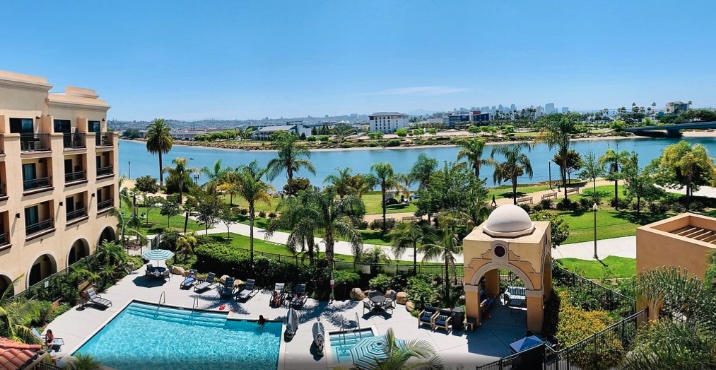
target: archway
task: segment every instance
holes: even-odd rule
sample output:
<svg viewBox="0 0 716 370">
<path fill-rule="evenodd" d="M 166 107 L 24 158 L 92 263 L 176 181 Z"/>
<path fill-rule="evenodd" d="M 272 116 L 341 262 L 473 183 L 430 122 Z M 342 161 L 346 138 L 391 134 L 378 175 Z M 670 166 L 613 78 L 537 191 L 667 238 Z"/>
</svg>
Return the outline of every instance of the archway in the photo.
<svg viewBox="0 0 716 370">
<path fill-rule="evenodd" d="M 113 227 L 109 226 L 105 227 L 101 233 L 98 241 L 98 245 L 102 244 L 102 242 L 107 241 L 108 241 L 112 242 L 117 240 L 116 235 L 116 233 Z"/>
<path fill-rule="evenodd" d="M 69 251 L 67 259 L 67 266 L 71 265 L 78 261 L 78 260 L 87 256 L 90 254 L 89 244 L 85 239 L 81 238 L 75 241 Z"/>
<path fill-rule="evenodd" d="M 28 276 L 28 287 L 38 283 L 42 280 L 57 272 L 57 265 L 55 259 L 52 255 L 48 254 L 44 254 L 37 258 L 30 269 Z"/>
<path fill-rule="evenodd" d="M 4 293 L 7 288 L 11 286 L 12 286 L 12 278 L 11 280 L 8 276 L 1 274 L 0 275 L 0 294 Z M 14 288 L 8 292 L 7 298 L 8 297 L 10 297 L 14 295 Z"/>
</svg>

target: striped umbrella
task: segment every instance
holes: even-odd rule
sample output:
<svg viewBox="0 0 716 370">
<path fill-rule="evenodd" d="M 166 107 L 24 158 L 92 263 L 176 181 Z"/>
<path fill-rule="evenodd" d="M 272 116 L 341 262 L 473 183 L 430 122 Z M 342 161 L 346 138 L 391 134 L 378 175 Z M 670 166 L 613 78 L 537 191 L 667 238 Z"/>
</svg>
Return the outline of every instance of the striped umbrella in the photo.
<svg viewBox="0 0 716 370">
<path fill-rule="evenodd" d="M 153 249 L 155 250 L 150 250 L 143 253 L 142 255 L 144 259 L 152 261 L 153 260 L 159 261 L 168 259 L 174 256 L 174 254 L 172 251 L 161 249 Z"/>
<path fill-rule="evenodd" d="M 385 335 L 366 338 L 361 340 L 350 350 L 354 365 L 360 369 L 373 368 L 377 361 L 384 360 L 388 358 L 387 339 Z M 397 338 L 395 341 L 398 348 L 407 349 L 406 341 Z"/>
</svg>

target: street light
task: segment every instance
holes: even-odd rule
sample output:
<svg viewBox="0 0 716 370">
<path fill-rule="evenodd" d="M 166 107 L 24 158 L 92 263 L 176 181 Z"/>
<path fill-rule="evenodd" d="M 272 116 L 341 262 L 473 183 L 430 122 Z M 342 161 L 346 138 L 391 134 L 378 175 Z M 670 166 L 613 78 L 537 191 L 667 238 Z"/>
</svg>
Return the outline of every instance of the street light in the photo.
<svg viewBox="0 0 716 370">
<path fill-rule="evenodd" d="M 597 260 L 598 260 L 597 249 L 597 213 L 598 207 L 595 201 L 592 208 L 593 210 L 594 230 L 594 254 L 593 258 Z"/>
<path fill-rule="evenodd" d="M 131 181 L 131 161 L 128 161 L 128 177 Z"/>
<path fill-rule="evenodd" d="M 197 172 L 196 174 L 194 174 L 195 185 L 198 185 L 198 180 L 200 176 Z"/>
</svg>

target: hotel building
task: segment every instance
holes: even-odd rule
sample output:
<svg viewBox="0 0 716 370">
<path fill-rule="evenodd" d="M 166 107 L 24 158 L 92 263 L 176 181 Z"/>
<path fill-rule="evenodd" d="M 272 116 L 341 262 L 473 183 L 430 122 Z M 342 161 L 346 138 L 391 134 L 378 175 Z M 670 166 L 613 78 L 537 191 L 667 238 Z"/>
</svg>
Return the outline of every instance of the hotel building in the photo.
<svg viewBox="0 0 716 370">
<path fill-rule="evenodd" d="M 380 112 L 369 115 L 370 129 L 371 132 L 379 131 L 385 133 L 392 133 L 401 128 L 409 128 L 409 122 L 407 115 L 395 112 Z"/>
<path fill-rule="evenodd" d="M 51 86 L 45 78 L 0 71 L 0 291 L 5 289 L 13 280 L 21 276 L 15 286 L 16 293 L 67 267 L 79 259 L 95 252 L 98 244 L 104 240 L 115 240 L 118 221 L 110 212 L 118 200 L 118 136 L 107 130 L 106 115 L 109 105 L 90 89 L 67 87 L 64 93 L 50 93 Z"/>
</svg>

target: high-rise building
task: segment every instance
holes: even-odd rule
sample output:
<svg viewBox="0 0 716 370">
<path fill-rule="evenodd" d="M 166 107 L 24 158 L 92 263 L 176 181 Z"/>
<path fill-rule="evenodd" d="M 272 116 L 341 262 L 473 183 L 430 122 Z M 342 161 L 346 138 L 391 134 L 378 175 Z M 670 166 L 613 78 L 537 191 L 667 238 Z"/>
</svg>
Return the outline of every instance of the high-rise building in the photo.
<svg viewBox="0 0 716 370">
<path fill-rule="evenodd" d="M 567 107 L 562 107 L 561 109 L 562 113 L 567 113 L 569 112 L 569 108 Z"/>
<path fill-rule="evenodd" d="M 548 103 L 545 105 L 544 112 L 546 114 L 550 114 L 556 112 L 554 103 Z"/>
<path fill-rule="evenodd" d="M 408 116 L 405 114 L 394 112 L 378 112 L 370 115 L 369 118 L 371 132 L 378 131 L 386 133 L 392 133 L 401 128 L 405 128 L 409 127 L 409 123 Z"/>
<path fill-rule="evenodd" d="M 0 71 L 0 290 L 4 290 L 17 277 L 23 276 L 15 286 L 15 292 L 19 292 L 53 274 L 66 268 L 79 259 L 95 252 L 98 244 L 105 240 L 116 240 L 117 218 L 111 212 L 118 202 L 118 135 L 107 130 L 106 115 L 110 106 L 92 90 L 68 86 L 64 93 L 50 93 L 51 86 L 45 78 Z"/>
</svg>

